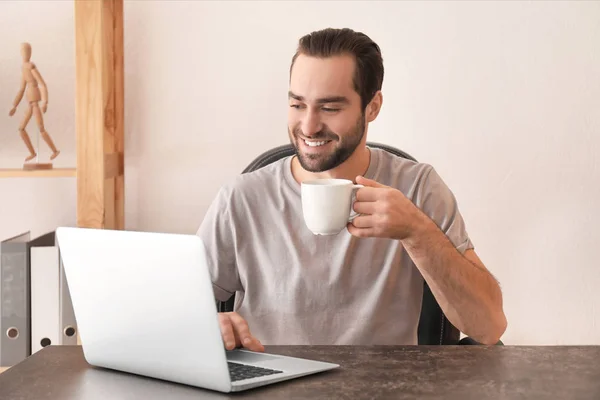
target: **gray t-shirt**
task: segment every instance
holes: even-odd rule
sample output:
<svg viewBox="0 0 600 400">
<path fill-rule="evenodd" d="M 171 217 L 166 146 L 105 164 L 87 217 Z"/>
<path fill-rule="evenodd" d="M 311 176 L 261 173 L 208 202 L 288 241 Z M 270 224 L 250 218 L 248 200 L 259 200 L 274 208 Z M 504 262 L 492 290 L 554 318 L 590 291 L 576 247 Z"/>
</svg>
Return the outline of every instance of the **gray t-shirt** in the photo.
<svg viewBox="0 0 600 400">
<path fill-rule="evenodd" d="M 236 291 L 235 310 L 246 319 L 253 334 L 265 345 L 292 344 L 370 345 L 375 344 L 417 344 L 417 332 L 423 292 L 423 278 L 399 240 L 352 237 L 345 228 L 341 233 L 331 236 L 317 236 L 310 232 L 303 221 L 300 189 L 291 172 L 291 156 L 256 171 L 241 175 L 222 188 L 208 210 L 198 232 L 205 244 L 216 298 L 224 302 Z M 371 159 L 366 177 L 400 190 L 441 228 L 461 253 L 473 246 L 468 236 L 454 196 L 431 166 L 401 158 L 383 150 L 371 148 Z"/>
</svg>

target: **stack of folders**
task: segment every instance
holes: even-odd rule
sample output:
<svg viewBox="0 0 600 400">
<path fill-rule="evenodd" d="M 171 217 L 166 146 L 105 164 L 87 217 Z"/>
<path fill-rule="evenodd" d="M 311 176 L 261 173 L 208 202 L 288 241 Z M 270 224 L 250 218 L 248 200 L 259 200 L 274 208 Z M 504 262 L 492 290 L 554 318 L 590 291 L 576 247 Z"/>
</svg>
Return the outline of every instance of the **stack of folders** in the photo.
<svg viewBox="0 0 600 400">
<path fill-rule="evenodd" d="M 29 231 L 20 235 L 4 240 L 0 244 L 0 367 L 8 367 L 17 364 L 32 354 L 49 345 L 77 345 L 77 331 L 76 322 L 58 247 L 56 243 L 55 232 L 50 232 L 32 239 Z"/>
</svg>

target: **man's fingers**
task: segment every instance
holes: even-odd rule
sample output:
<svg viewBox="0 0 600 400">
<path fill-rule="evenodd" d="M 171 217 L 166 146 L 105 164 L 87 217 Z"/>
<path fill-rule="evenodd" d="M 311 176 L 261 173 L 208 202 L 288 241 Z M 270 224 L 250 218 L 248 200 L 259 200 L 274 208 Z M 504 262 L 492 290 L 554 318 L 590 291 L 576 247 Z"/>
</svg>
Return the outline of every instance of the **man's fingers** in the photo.
<svg viewBox="0 0 600 400">
<path fill-rule="evenodd" d="M 376 211 L 376 203 L 374 202 L 356 201 L 353 206 L 354 211 L 360 214 L 364 214 L 371 215 L 375 213 Z"/>
<path fill-rule="evenodd" d="M 218 314 L 223 341 L 227 350 L 233 350 L 236 346 L 236 341 L 232 324 L 230 319 L 228 315 L 221 313 Z"/>
<path fill-rule="evenodd" d="M 356 183 L 364 186 L 376 188 L 385 188 L 388 187 L 382 184 L 381 184 L 374 180 L 370 179 L 364 177 L 360 175 L 356 177 Z"/>
<path fill-rule="evenodd" d="M 373 217 L 372 217 L 368 215 L 359 215 L 352 220 L 351 225 L 357 228 L 368 228 L 373 227 Z"/>
<path fill-rule="evenodd" d="M 249 327 L 247 323 L 240 315 L 236 313 L 232 313 L 230 316 L 236 336 L 239 340 L 239 343 L 244 347 L 250 350 L 255 351 L 264 351 L 264 348 L 260 341 L 253 336 L 250 331 Z"/>
<path fill-rule="evenodd" d="M 248 325 L 246 321 L 237 313 L 230 314 L 230 319 L 234 328 L 235 333 L 239 340 L 243 344 L 246 339 L 251 337 Z"/>
<path fill-rule="evenodd" d="M 264 347 L 260 341 L 256 338 L 252 337 L 253 338 L 248 340 L 243 343 L 244 347 L 252 351 L 260 352 L 264 352 Z"/>
<path fill-rule="evenodd" d="M 356 237 L 362 238 L 371 237 L 375 236 L 375 233 L 374 228 L 358 228 L 351 223 L 350 222 L 347 226 L 348 232 L 352 235 Z"/>
<path fill-rule="evenodd" d="M 356 200 L 362 202 L 371 202 L 375 201 L 379 199 L 381 188 L 363 187 L 365 188 L 361 188 L 356 191 Z"/>
</svg>

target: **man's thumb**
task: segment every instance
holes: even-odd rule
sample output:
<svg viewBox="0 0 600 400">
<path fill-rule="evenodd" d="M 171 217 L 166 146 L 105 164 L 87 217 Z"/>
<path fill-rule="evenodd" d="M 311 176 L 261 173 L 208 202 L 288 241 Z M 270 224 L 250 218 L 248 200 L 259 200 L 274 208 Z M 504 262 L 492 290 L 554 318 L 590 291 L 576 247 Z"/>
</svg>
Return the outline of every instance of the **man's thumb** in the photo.
<svg viewBox="0 0 600 400">
<path fill-rule="evenodd" d="M 383 188 L 387 186 L 381 184 L 374 180 L 370 179 L 364 177 L 359 175 L 356 179 L 356 183 L 359 184 L 363 185 L 367 187 L 370 187 Z"/>
</svg>

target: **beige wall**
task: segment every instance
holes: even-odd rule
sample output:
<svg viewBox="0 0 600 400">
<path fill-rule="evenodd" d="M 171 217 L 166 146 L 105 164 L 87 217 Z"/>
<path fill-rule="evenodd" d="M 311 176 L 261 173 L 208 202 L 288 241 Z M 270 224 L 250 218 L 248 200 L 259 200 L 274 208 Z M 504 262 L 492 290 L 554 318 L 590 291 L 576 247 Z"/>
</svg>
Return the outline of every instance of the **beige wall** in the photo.
<svg viewBox="0 0 600 400">
<path fill-rule="evenodd" d="M 73 18 L 73 7 L 70 1 L 9 1 L 0 1 L 0 94 L 0 168 L 20 168 L 28 152 L 18 133 L 18 127 L 26 107 L 25 97 L 13 117 L 8 116 L 20 84 L 20 43 L 26 41 L 32 44 L 32 58 L 49 87 L 49 100 L 47 112 L 44 116 L 45 127 L 62 153 L 54 162 L 56 167 L 75 167 L 74 87 L 75 81 Z M 30 229 L 36 234 L 52 229 L 58 224 L 75 224 L 75 178 L 39 179 L 0 179 L 0 239 Z M 40 141 L 39 162 L 48 162 L 50 151 L 41 138 L 34 117 L 26 128 L 33 142 Z"/>
<path fill-rule="evenodd" d="M 386 71 L 383 111 L 370 130 L 370 139 L 392 144 L 435 166 L 455 192 L 477 251 L 503 286 L 509 326 L 504 341 L 513 344 L 600 344 L 599 246 L 600 163 L 596 160 L 600 151 L 600 2 L 421 2 L 240 2 L 129 1 L 125 3 L 126 97 L 126 228 L 193 233 L 221 183 L 235 176 L 261 151 L 285 142 L 287 69 L 298 36 L 326 26 L 348 26 L 367 32 L 383 48 Z M 32 41 L 35 58 L 51 88 L 48 128 L 65 150 L 60 163 L 74 163 L 74 108 L 73 9 L 70 1 L 26 2 L 0 2 L 0 166 L 17 165 L 25 150 L 15 132 L 16 121 L 6 117 L 17 87 L 20 40 Z M 41 231 L 58 224 L 74 224 L 74 179 L 57 180 L 0 180 L 0 236 L 30 228 Z"/>
</svg>

